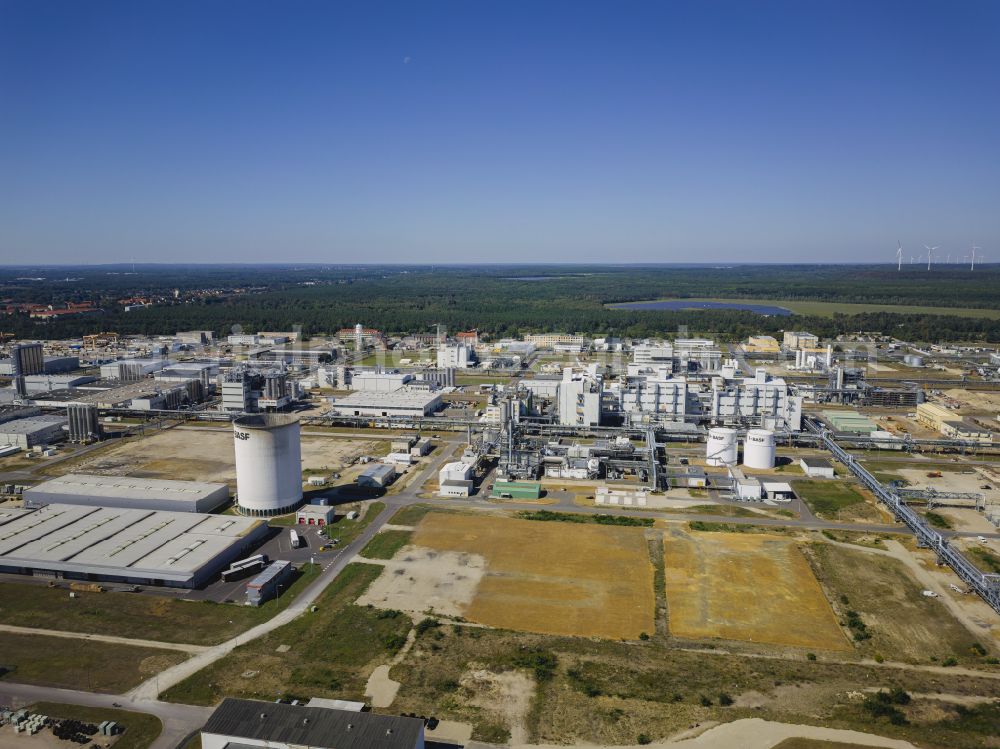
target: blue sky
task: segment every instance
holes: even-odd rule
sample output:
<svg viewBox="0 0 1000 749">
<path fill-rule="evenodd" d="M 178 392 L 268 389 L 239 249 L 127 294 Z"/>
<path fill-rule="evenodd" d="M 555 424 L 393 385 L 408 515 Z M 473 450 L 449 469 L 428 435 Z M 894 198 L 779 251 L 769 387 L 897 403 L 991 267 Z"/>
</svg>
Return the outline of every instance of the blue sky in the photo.
<svg viewBox="0 0 1000 749">
<path fill-rule="evenodd" d="M 893 261 L 898 238 L 909 257 L 931 243 L 960 257 L 974 239 L 1000 261 L 1000 2 L 604 2 L 332 2 L 0 0 L 0 262 L 228 261 L 405 262 Z"/>
</svg>

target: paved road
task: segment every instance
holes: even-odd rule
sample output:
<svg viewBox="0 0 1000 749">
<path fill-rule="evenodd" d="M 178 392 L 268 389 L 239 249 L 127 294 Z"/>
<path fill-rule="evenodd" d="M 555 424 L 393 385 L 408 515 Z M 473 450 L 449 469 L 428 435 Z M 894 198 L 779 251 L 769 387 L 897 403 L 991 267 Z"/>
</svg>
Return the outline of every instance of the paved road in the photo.
<svg viewBox="0 0 1000 749">
<path fill-rule="evenodd" d="M 19 684 L 0 681 L 0 702 L 21 706 L 40 701 L 54 702 L 98 708 L 113 708 L 116 702 L 125 710 L 153 714 L 163 722 L 163 731 L 149 749 L 176 749 L 185 739 L 204 725 L 213 709 L 209 708 L 153 701 L 137 702 L 126 696 L 97 694 L 87 692 Z"/>
<path fill-rule="evenodd" d="M 398 509 L 398 504 L 387 504 L 354 541 L 346 546 L 342 552 L 300 593 L 292 604 L 268 621 L 254 627 L 221 644 L 209 647 L 186 661 L 171 667 L 143 683 L 128 693 L 129 698 L 137 703 L 145 703 L 157 700 L 161 692 L 173 686 L 225 656 L 235 648 L 252 641 L 286 624 L 307 611 L 322 593 L 374 536 Z"/>
</svg>

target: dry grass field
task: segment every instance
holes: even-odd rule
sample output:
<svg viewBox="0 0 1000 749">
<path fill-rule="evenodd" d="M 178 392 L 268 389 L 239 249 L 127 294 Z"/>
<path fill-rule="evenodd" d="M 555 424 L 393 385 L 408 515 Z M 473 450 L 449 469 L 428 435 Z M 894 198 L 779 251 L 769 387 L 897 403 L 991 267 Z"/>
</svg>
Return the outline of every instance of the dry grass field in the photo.
<svg viewBox="0 0 1000 749">
<path fill-rule="evenodd" d="M 692 534 L 677 528 L 665 533 L 665 578 L 671 635 L 692 638 L 714 637 L 779 645 L 849 652 L 851 647 L 807 562 L 792 539 L 764 534 L 738 534 L 726 533 Z"/>
<path fill-rule="evenodd" d="M 866 655 L 880 654 L 890 660 L 928 663 L 954 657 L 960 662 L 976 663 L 979 659 L 968 650 L 976 640 L 939 600 L 922 596 L 922 587 L 899 560 L 883 555 L 818 543 L 806 546 L 806 552 L 816 574 L 840 613 L 857 612 L 868 636 L 857 643 L 859 650 Z"/>
<path fill-rule="evenodd" d="M 558 635 L 633 639 L 655 630 L 653 569 L 642 529 L 540 522 L 500 517 L 434 512 L 427 514 L 414 532 L 413 545 L 403 548 L 387 565 L 386 570 L 361 602 L 422 613 L 432 604 L 436 613 L 455 615 L 493 627 Z"/>
</svg>

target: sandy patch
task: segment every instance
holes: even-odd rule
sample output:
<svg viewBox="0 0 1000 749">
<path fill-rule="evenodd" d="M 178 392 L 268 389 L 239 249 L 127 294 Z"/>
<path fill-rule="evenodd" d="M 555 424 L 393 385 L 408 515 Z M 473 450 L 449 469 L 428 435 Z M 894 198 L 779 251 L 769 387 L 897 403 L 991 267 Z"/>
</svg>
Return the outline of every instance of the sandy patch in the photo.
<svg viewBox="0 0 1000 749">
<path fill-rule="evenodd" d="M 178 427 L 98 452 L 94 457 L 83 461 L 72 469 L 77 472 L 111 475 L 223 482 L 235 482 L 235 457 L 232 432 L 200 428 L 186 428 Z M 339 471 L 361 455 L 382 454 L 385 446 L 375 441 L 312 437 L 302 437 L 302 469 Z"/>
<path fill-rule="evenodd" d="M 416 618 L 430 611 L 444 616 L 457 617 L 463 616 L 473 599 L 480 582 L 486 571 L 486 560 L 481 556 L 463 552 L 449 552 L 409 545 L 400 550 L 393 559 L 384 563 L 385 570 L 356 602 L 360 605 L 371 605 L 385 609 L 395 609 L 409 613 Z"/>
<path fill-rule="evenodd" d="M 535 682 L 525 674 L 515 671 L 497 673 L 485 670 L 473 670 L 463 675 L 459 684 L 476 695 L 470 699 L 470 704 L 486 709 L 502 718 L 509 728 L 511 734 L 510 745 L 524 744 L 528 738 L 525 726 L 525 718 L 530 708 L 535 692 Z"/>
</svg>

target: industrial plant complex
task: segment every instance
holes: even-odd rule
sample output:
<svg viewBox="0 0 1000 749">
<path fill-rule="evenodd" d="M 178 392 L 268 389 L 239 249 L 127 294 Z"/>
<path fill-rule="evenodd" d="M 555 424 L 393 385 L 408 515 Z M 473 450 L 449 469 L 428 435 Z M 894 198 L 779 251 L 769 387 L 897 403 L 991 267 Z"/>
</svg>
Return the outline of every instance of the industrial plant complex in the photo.
<svg viewBox="0 0 1000 749">
<path fill-rule="evenodd" d="M 95 612 L 127 595 L 129 610 L 168 609 L 173 617 L 213 611 L 214 635 L 194 628 L 170 637 L 201 643 L 228 637 L 223 647 L 154 642 L 151 647 L 194 654 L 136 687 L 152 697 L 195 688 L 219 701 L 201 732 L 202 747 L 423 747 L 426 741 L 464 741 L 487 720 L 508 720 L 493 703 L 421 702 L 413 695 L 426 654 L 457 637 L 490 666 L 439 676 L 430 681 L 478 695 L 545 683 L 551 659 L 572 661 L 521 637 L 577 637 L 582 642 L 681 643 L 683 653 L 725 640 L 769 659 L 885 658 L 868 642 L 885 620 L 857 613 L 885 603 L 864 575 L 886 576 L 890 557 L 902 606 L 933 610 L 978 647 L 960 663 L 978 669 L 1000 649 L 993 635 L 1000 610 L 1000 438 L 1000 355 L 990 347 L 920 345 L 873 333 L 825 340 L 804 330 L 731 342 L 682 336 L 636 339 L 548 333 L 495 339 L 475 331 L 389 334 L 361 325 L 304 343 L 295 331 L 216 336 L 208 331 L 7 344 L 9 386 L 0 390 L 0 585 L 29 587 L 72 607 L 83 596 Z M 570 667 L 566 689 L 606 692 L 580 661 Z M 361 641 L 375 653 L 332 677 L 327 652 L 353 664 L 348 648 Z M 889 657 L 912 662 L 910 647 L 879 640 Z M 475 650 L 483 631 L 504 644 Z M 934 658 L 960 657 L 935 643 Z M 438 704 L 453 720 L 430 716 Z M 45 721 L 20 716 L 33 729 Z"/>
</svg>

